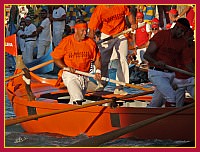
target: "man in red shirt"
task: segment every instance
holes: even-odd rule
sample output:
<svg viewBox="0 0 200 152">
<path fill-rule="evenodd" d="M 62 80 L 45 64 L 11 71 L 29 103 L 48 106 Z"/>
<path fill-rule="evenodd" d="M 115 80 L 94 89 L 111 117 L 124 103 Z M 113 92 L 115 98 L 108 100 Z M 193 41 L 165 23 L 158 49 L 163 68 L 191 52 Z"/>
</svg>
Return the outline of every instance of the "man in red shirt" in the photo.
<svg viewBox="0 0 200 152">
<path fill-rule="evenodd" d="M 137 23 L 138 28 L 134 31 L 135 42 L 137 50 L 137 54 L 136 56 L 139 64 L 144 63 L 148 63 L 144 60 L 143 55 L 144 54 L 149 43 L 149 41 L 151 34 L 151 29 L 149 24 L 145 22 L 144 21 L 144 16 L 142 12 L 137 12 L 136 17 L 138 23 Z"/>
<path fill-rule="evenodd" d="M 144 57 L 149 63 L 149 69 L 148 73 L 149 79 L 156 87 L 153 98 L 149 106 L 152 107 L 157 107 L 156 100 L 159 95 L 163 96 L 166 101 L 166 106 L 176 106 L 175 92 L 172 87 L 172 83 L 175 76 L 175 72 L 165 69 L 165 65 L 169 65 L 175 67 L 177 66 L 177 62 L 183 58 L 185 58 L 184 53 L 184 48 L 188 47 L 187 46 L 187 43 L 183 37 L 188 30 L 190 29 L 190 25 L 187 19 L 183 18 L 180 18 L 172 29 L 168 30 L 164 30 L 157 33 L 154 37 L 150 39 L 150 43 L 144 55 Z"/>
<path fill-rule="evenodd" d="M 62 68 L 63 70 L 62 78 L 64 83 L 67 87 L 68 91 L 70 95 L 70 103 L 77 104 L 81 104 L 84 100 L 84 94 L 86 93 L 88 80 L 87 77 L 73 73 L 77 70 L 85 72 L 89 72 L 91 63 L 92 61 L 95 62 L 96 70 L 95 79 L 100 80 L 101 80 L 101 71 L 100 54 L 97 46 L 95 42 L 90 38 L 86 37 L 87 31 L 87 24 L 84 20 L 79 20 L 75 25 L 75 33 L 64 38 L 54 50 L 51 54 L 54 60 L 58 67 Z M 66 71 L 65 69 L 67 66 L 70 70 L 70 72 Z"/>
</svg>

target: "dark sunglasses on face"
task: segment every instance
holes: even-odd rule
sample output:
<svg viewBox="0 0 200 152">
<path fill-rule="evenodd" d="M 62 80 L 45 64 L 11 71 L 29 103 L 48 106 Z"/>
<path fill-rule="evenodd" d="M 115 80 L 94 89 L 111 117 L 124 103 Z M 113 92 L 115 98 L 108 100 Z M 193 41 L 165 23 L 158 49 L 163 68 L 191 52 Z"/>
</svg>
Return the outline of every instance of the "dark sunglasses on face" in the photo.
<svg viewBox="0 0 200 152">
<path fill-rule="evenodd" d="M 158 28 L 152 28 L 152 30 L 158 30 Z"/>
</svg>

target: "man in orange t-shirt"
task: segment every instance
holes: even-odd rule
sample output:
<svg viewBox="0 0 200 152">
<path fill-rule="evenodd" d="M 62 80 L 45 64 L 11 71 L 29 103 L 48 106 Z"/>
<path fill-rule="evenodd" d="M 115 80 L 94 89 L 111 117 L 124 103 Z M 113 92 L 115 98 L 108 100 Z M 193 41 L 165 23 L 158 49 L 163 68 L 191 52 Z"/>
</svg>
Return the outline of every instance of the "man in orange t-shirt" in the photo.
<svg viewBox="0 0 200 152">
<path fill-rule="evenodd" d="M 112 35 L 118 34 L 126 29 L 126 15 L 128 18 L 134 31 L 135 27 L 135 19 L 131 13 L 130 12 L 128 7 L 123 5 L 100 5 L 95 8 L 95 9 L 90 19 L 89 24 L 89 37 L 94 38 L 95 32 L 98 28 L 100 30 L 101 34 L 101 39 L 104 39 Z M 123 35 L 120 36 L 115 38 L 111 40 L 103 42 L 99 47 L 100 48 L 102 63 L 101 68 L 102 66 L 102 76 L 107 77 L 108 77 L 108 65 L 110 61 L 113 51 L 116 55 L 115 56 L 118 62 L 117 73 L 117 79 L 120 81 L 124 82 L 129 83 L 129 71 L 127 59 L 128 51 L 128 45 L 127 38 Z M 128 94 L 124 91 L 122 86 L 117 86 L 114 92 L 116 94 L 124 94 L 122 95 Z M 107 84 L 105 81 L 98 85 L 97 91 L 102 91 Z"/>
<path fill-rule="evenodd" d="M 70 95 L 70 103 L 77 104 L 81 105 L 84 100 L 84 94 L 86 93 L 87 85 L 87 81 L 88 81 L 87 77 L 81 75 L 75 74 L 75 70 L 77 70 L 85 72 L 89 72 L 91 62 L 95 62 L 96 70 L 95 79 L 100 80 L 101 80 L 101 71 L 100 54 L 97 46 L 95 42 L 90 38 L 86 37 L 87 31 L 87 24 L 84 20 L 79 20 L 75 25 L 75 33 L 64 38 L 51 54 L 54 60 L 58 67 L 62 68 L 63 70 L 62 78 L 64 83 L 67 87 Z M 65 69 L 67 66 L 70 70 L 70 72 L 66 71 Z"/>
</svg>

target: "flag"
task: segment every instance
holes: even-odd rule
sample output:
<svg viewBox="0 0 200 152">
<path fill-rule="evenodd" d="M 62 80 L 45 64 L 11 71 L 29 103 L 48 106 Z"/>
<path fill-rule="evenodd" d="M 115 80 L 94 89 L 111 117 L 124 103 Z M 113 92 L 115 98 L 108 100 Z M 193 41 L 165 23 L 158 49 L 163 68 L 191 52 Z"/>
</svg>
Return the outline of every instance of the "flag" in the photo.
<svg viewBox="0 0 200 152">
<path fill-rule="evenodd" d="M 5 39 L 5 51 L 11 55 L 16 56 L 17 56 L 17 45 L 16 38 L 16 34 L 12 34 L 14 35 L 7 36 Z"/>
<path fill-rule="evenodd" d="M 13 33 L 17 31 L 15 30 L 17 30 L 15 25 L 12 21 L 9 25 L 10 33 L 10 35 L 15 34 Z"/>
</svg>

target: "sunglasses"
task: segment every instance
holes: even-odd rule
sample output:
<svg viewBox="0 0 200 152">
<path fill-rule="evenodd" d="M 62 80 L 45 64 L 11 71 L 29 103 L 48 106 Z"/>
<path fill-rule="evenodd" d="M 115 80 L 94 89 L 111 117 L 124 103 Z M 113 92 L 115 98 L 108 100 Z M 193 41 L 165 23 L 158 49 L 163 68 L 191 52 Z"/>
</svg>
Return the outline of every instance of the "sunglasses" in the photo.
<svg viewBox="0 0 200 152">
<path fill-rule="evenodd" d="M 158 30 L 158 28 L 152 28 L 152 30 Z"/>
</svg>

